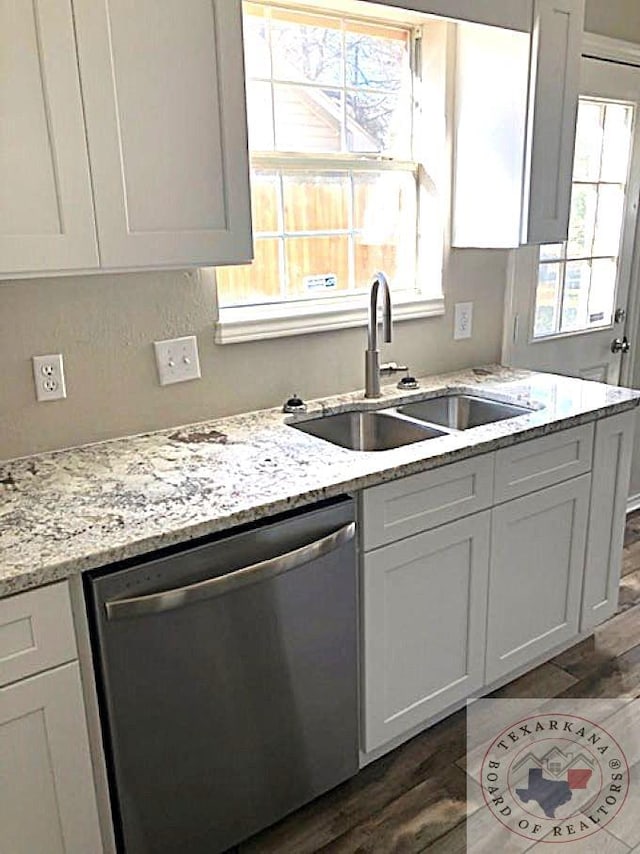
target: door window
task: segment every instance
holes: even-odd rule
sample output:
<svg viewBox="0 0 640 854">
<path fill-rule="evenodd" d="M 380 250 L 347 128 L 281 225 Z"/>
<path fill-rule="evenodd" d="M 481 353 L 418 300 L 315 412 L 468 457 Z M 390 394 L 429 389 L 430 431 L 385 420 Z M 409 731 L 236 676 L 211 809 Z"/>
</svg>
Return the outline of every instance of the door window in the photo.
<svg viewBox="0 0 640 854">
<path fill-rule="evenodd" d="M 584 97 L 579 102 L 568 240 L 562 244 L 541 245 L 535 303 L 534 339 L 566 333 L 572 333 L 611 325 L 614 311 L 619 257 L 634 119 L 634 106 L 620 102 Z"/>
</svg>

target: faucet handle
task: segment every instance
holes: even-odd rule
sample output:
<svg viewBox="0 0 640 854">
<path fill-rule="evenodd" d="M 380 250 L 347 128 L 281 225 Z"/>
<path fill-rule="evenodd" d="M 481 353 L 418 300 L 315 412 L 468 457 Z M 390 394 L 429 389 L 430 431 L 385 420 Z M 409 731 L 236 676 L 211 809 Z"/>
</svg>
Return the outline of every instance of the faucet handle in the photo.
<svg viewBox="0 0 640 854">
<path fill-rule="evenodd" d="M 408 371 L 408 367 L 405 365 L 398 365 L 396 362 L 392 361 L 391 362 L 385 363 L 380 366 L 380 373 L 393 373 L 397 372 Z"/>
</svg>

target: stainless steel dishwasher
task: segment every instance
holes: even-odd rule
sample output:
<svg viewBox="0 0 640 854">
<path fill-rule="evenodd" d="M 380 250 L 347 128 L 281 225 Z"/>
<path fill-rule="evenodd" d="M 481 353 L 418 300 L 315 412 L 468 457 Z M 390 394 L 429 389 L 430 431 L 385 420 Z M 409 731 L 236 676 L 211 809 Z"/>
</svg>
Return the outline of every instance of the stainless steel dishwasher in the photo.
<svg viewBox="0 0 640 854">
<path fill-rule="evenodd" d="M 249 529 L 241 529 L 218 539 L 121 568 L 89 573 L 85 582 L 118 846 L 125 854 L 213 854 L 229 847 L 358 772 L 356 569 L 353 502 L 346 497 Z"/>
</svg>

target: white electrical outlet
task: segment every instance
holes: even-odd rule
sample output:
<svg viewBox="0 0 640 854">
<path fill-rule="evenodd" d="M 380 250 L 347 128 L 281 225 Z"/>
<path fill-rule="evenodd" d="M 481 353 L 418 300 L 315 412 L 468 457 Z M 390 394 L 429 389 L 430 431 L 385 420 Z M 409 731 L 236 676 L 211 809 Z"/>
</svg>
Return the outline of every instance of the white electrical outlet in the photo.
<svg viewBox="0 0 640 854">
<path fill-rule="evenodd" d="M 195 336 L 187 336 L 185 337 L 154 342 L 156 359 L 160 384 L 165 385 L 197 379 L 201 377 L 197 345 L 197 340 Z"/>
<path fill-rule="evenodd" d="M 472 334 L 473 306 L 473 302 L 466 302 L 464 303 L 456 303 L 454 307 L 454 339 L 458 340 L 471 338 Z"/>
<path fill-rule="evenodd" d="M 61 354 L 32 356 L 34 380 L 37 400 L 41 402 L 50 401 L 66 398 L 66 390 L 63 363 L 63 358 Z"/>
</svg>

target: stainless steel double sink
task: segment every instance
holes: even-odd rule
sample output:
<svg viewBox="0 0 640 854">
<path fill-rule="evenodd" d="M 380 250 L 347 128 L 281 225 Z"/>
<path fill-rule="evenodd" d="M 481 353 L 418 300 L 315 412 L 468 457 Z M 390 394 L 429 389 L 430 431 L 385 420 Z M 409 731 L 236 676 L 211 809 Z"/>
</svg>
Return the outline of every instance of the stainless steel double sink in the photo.
<svg viewBox="0 0 640 854">
<path fill-rule="evenodd" d="M 487 424 L 528 414 L 535 410 L 520 404 L 498 401 L 478 395 L 455 393 L 436 396 L 390 408 L 373 411 L 353 411 L 313 418 L 289 425 L 297 429 L 347 449 L 358 451 L 376 451 L 387 450 Z"/>
</svg>

